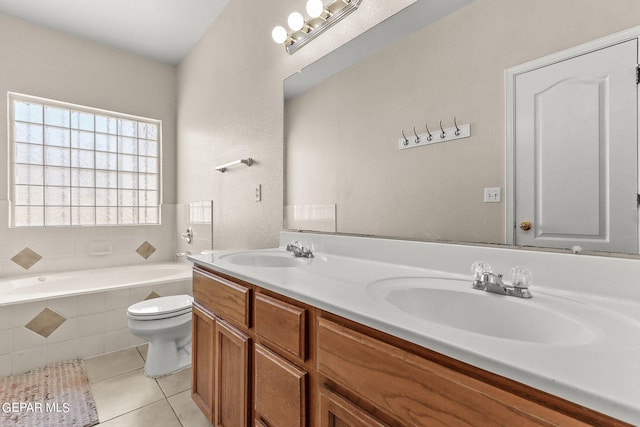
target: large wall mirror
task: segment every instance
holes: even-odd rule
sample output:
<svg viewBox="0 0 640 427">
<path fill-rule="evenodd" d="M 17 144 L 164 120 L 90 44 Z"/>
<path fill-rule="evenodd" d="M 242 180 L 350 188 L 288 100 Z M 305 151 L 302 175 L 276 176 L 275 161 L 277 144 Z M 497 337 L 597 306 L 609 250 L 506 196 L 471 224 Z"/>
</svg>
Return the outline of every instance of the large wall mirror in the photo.
<svg viewBox="0 0 640 427">
<path fill-rule="evenodd" d="M 577 0 L 560 5 L 552 0 L 543 0 L 541 4 L 518 0 L 419 0 L 334 52 L 285 80 L 285 228 L 381 236 L 433 241 L 505 244 L 510 237 L 506 224 L 507 197 L 505 171 L 505 70 L 518 65 L 639 24 L 623 7 L 593 2 L 579 14 L 567 15 L 565 8 L 577 7 Z M 469 124 L 472 136 L 409 149 L 398 149 L 403 132 L 408 137 L 430 131 L 435 137 L 440 131 L 440 121 L 444 128 L 454 127 L 454 117 L 458 124 Z M 498 202 L 485 202 L 485 189 L 501 189 Z M 619 252 L 633 253 L 638 251 L 624 249 Z"/>
</svg>

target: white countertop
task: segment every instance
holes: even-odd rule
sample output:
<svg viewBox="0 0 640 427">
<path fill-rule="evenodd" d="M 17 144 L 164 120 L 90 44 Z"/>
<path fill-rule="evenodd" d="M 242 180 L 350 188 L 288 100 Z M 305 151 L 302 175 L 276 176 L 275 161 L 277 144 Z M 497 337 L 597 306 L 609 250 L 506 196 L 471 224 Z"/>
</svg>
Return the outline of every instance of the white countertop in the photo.
<svg viewBox="0 0 640 427">
<path fill-rule="evenodd" d="M 560 282 L 582 279 L 575 271 L 561 272 L 536 274 L 543 269 L 557 269 L 572 262 L 578 256 L 559 254 L 544 254 L 503 249 L 375 239 L 282 232 L 281 241 L 305 240 L 313 242 L 315 258 L 301 259 L 296 267 L 266 267 L 236 264 L 228 252 L 189 256 L 192 261 L 406 340 L 470 364 L 520 382 L 631 423 L 640 424 L 640 302 L 635 296 L 636 289 L 629 290 L 621 284 L 628 279 L 632 288 L 638 279 L 607 275 L 611 283 L 600 283 L 600 287 L 582 286 L 590 292 L 578 292 L 575 285 L 559 286 L 551 278 L 560 276 Z M 504 329 L 516 331 L 508 338 L 465 330 L 401 311 L 384 299 L 390 289 L 426 280 L 443 289 L 454 289 L 461 296 L 472 294 L 473 301 L 484 301 L 493 304 L 505 297 L 511 309 L 504 315 L 493 309 L 478 312 L 479 322 L 488 321 Z M 482 259 L 498 266 L 514 263 L 531 266 L 534 271 L 533 299 L 527 300 L 486 293 L 487 300 L 477 300 L 476 295 L 485 296 L 484 292 L 471 289 L 470 259 Z M 610 260 L 600 257 L 579 257 L 580 272 L 602 262 L 597 271 L 640 269 L 639 260 Z M 581 325 L 570 336 L 547 340 L 545 330 L 555 333 L 554 321 L 569 316 L 569 325 Z M 518 313 L 533 309 L 547 313 L 539 324 L 524 323 Z M 287 256 L 283 247 L 245 253 Z M 536 332 L 538 327 L 542 337 L 519 340 L 517 331 Z M 348 247 L 358 247 L 356 255 Z M 603 287 L 609 292 L 594 292 Z M 397 254 L 400 247 L 405 254 Z"/>
</svg>

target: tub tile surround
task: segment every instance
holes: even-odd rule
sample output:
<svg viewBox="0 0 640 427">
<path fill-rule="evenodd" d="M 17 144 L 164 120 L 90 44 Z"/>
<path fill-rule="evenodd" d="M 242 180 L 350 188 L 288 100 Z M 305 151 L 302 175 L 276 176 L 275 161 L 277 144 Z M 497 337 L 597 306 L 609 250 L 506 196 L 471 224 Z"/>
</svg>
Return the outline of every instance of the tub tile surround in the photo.
<svg viewBox="0 0 640 427">
<path fill-rule="evenodd" d="M 38 253 L 27 247 L 26 247 L 11 258 L 11 262 L 12 261 L 26 270 L 30 268 L 42 259 L 42 256 L 38 254 Z"/>
<path fill-rule="evenodd" d="M 28 323 L 25 326 L 25 328 L 45 338 L 47 338 L 67 320 L 67 319 L 56 312 L 46 307 Z"/>
<path fill-rule="evenodd" d="M 74 296 L 53 298 L 31 302 L 0 306 L 0 377 L 21 373 L 49 363 L 70 359 L 92 357 L 142 344 L 142 340 L 129 333 L 126 310 L 132 304 L 152 297 L 186 294 L 192 295 L 191 280 L 186 279 L 180 281 L 125 288 Z"/>
<path fill-rule="evenodd" d="M 0 240 L 4 243 L 0 249 L 0 277 L 9 277 L 28 274 L 46 273 L 138 264 L 150 262 L 168 262 L 175 261 L 176 236 L 176 204 L 163 204 L 161 209 L 162 225 L 142 226 L 68 227 L 34 227 L 8 228 L 9 201 L 0 200 Z M 96 246 L 110 248 L 110 251 L 95 251 Z"/>
<path fill-rule="evenodd" d="M 193 260 L 270 290 L 426 347 L 457 359 L 632 423 L 640 423 L 640 372 L 637 368 L 640 357 L 640 290 L 636 285 L 640 272 L 640 260 L 479 246 L 283 231 L 280 235 L 280 248 L 274 249 L 282 253 L 286 244 L 296 241 L 312 243 L 316 257 L 300 268 L 272 268 L 234 264 L 228 253 L 193 256 Z M 540 343 L 493 337 L 435 323 L 400 312 L 370 293 L 369 284 L 388 278 L 443 277 L 469 282 L 462 292 L 484 292 L 471 289 L 471 264 L 477 261 L 489 262 L 495 273 L 504 273 L 508 283 L 510 269 L 518 265 L 533 270 L 532 300 L 513 299 L 512 304 L 529 304 L 543 310 L 569 310 L 567 316 L 575 316 L 591 328 L 587 341 Z M 516 313 L 514 318 L 500 319 L 499 323 L 512 323 L 515 328 L 535 328 L 541 325 L 523 323 Z M 496 295 L 489 298 L 513 298 Z"/>
<path fill-rule="evenodd" d="M 176 204 L 176 236 L 178 236 L 176 248 L 178 253 L 185 253 L 190 252 L 194 254 L 213 250 L 213 201 L 209 200 L 200 201 Z M 188 228 L 191 228 L 193 232 L 193 239 L 190 244 L 182 236 Z"/>
<path fill-rule="evenodd" d="M 156 249 L 152 244 L 147 241 L 146 241 L 140 245 L 136 250 L 137 253 L 146 260 L 147 259 L 156 251 Z"/>
<path fill-rule="evenodd" d="M 150 292 L 144 300 L 148 300 L 161 297 L 160 296 L 160 295 L 153 291 L 151 292 Z"/>
</svg>

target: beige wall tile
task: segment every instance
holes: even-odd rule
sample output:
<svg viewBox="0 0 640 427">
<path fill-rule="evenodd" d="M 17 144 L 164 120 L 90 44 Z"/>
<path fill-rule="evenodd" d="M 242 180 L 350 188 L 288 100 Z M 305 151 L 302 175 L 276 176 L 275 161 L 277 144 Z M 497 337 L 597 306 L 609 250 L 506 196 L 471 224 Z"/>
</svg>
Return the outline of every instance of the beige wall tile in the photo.
<svg viewBox="0 0 640 427">
<path fill-rule="evenodd" d="M 24 326 L 26 328 L 46 338 L 50 336 L 53 332 L 61 326 L 67 319 L 49 308 L 45 308 L 45 309 Z"/>
<path fill-rule="evenodd" d="M 137 253 L 145 259 L 148 259 L 156 250 L 156 249 L 153 245 L 146 241 L 144 243 L 139 246 L 136 250 Z"/>
<path fill-rule="evenodd" d="M 20 266 L 26 270 L 30 269 L 34 265 L 42 259 L 42 256 L 37 253 L 30 248 L 26 247 L 21 251 L 11 258 L 11 262 L 12 261 Z"/>
</svg>

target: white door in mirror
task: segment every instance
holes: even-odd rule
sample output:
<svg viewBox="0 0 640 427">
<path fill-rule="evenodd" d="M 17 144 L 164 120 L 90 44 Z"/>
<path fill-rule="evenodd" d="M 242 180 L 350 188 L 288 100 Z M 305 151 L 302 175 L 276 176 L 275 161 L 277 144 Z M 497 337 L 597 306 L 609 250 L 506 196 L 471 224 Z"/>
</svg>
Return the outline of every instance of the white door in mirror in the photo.
<svg viewBox="0 0 640 427">
<path fill-rule="evenodd" d="M 528 220 L 532 225 L 531 231 L 516 226 L 514 243 L 518 245 L 568 248 L 577 245 L 589 250 L 632 253 L 638 253 L 638 218 L 637 201 L 638 175 L 638 88 L 635 74 L 638 58 L 638 39 L 628 41 L 519 74 L 515 80 L 515 224 Z"/>
</svg>

